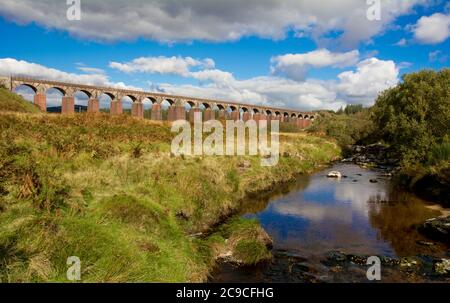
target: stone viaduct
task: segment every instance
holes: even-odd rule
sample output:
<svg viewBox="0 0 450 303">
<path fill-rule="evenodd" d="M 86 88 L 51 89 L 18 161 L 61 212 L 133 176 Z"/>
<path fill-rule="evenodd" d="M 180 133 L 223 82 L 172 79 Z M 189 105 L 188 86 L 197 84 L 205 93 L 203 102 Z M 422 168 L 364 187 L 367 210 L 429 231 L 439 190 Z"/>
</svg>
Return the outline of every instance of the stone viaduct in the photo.
<svg viewBox="0 0 450 303">
<path fill-rule="evenodd" d="M 46 111 L 46 92 L 50 89 L 55 89 L 62 93 L 61 114 L 74 114 L 75 102 L 75 93 L 82 92 L 89 98 L 87 111 L 94 113 L 100 111 L 99 97 L 104 94 L 110 97 L 110 114 L 114 115 L 123 114 L 122 99 L 128 96 L 132 101 L 131 115 L 140 119 L 144 117 L 144 109 L 143 102 L 148 100 L 152 103 L 151 120 L 162 120 L 162 102 L 167 101 L 169 105 L 167 119 L 172 122 L 181 119 L 193 120 L 194 112 L 203 111 L 204 121 L 218 118 L 247 121 L 253 119 L 257 121 L 262 120 L 271 120 L 276 119 L 282 122 L 289 122 L 303 128 L 310 125 L 317 115 L 313 113 L 264 106 L 260 106 L 234 102 L 172 95 L 134 90 L 121 89 L 110 87 L 103 87 L 71 83 L 51 81 L 22 77 L 0 77 L 0 84 L 14 92 L 18 86 L 26 86 L 34 90 L 34 102 L 42 111 Z M 189 103 L 190 111 L 186 111 Z"/>
</svg>

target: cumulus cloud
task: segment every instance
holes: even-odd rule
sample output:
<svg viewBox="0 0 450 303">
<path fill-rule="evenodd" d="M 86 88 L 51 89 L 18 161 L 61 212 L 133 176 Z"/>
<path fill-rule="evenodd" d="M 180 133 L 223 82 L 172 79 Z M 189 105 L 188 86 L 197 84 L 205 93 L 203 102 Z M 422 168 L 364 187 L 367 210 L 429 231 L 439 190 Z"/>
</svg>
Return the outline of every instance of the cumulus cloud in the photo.
<svg viewBox="0 0 450 303">
<path fill-rule="evenodd" d="M 374 58 L 369 58 L 358 63 L 355 70 L 350 70 L 340 73 L 336 80 L 328 80 L 306 79 L 300 82 L 289 78 L 274 75 L 254 77 L 247 79 L 236 79 L 232 73 L 216 69 L 205 69 L 197 71 L 187 71 L 187 77 L 200 81 L 196 84 L 182 84 L 178 85 L 166 83 L 148 83 L 152 90 L 171 94 L 237 101 L 246 103 L 305 110 L 331 109 L 335 110 L 350 103 L 361 103 L 365 105 L 372 105 L 378 93 L 385 89 L 394 85 L 398 82 L 398 68 L 393 61 L 385 61 Z M 78 74 L 68 73 L 37 64 L 6 58 L 8 59 L 0 59 L 0 74 L 26 75 L 53 80 L 107 86 L 114 86 L 118 88 L 141 89 L 121 83 L 112 83 L 106 74 Z"/>
<path fill-rule="evenodd" d="M 396 85 L 398 82 L 399 69 L 394 62 L 390 60 L 386 61 L 375 58 L 369 58 L 358 63 L 356 71 L 347 71 L 338 75 L 340 82 L 337 86 L 337 89 L 340 94 L 344 95 L 349 102 L 355 102 L 362 103 L 365 105 L 371 105 L 379 92 Z"/>
<path fill-rule="evenodd" d="M 2 0 L 0 15 L 19 24 L 34 22 L 49 28 L 65 30 L 77 37 L 108 41 L 127 40 L 141 38 L 168 42 L 197 40 L 220 41 L 236 40 L 246 36 L 256 36 L 274 39 L 283 39 L 287 31 L 292 30 L 304 36 L 310 36 L 319 41 L 326 41 L 325 36 L 331 32 L 343 32 L 338 41 L 345 45 L 354 45 L 358 42 L 368 40 L 382 31 L 398 17 L 411 11 L 414 6 L 429 2 L 425 0 L 384 0 L 381 5 L 382 17 L 380 21 L 369 21 L 366 16 L 369 5 L 363 0 L 325 0 L 321 1 L 313 0 L 249 0 L 245 1 L 237 0 L 224 1 L 220 0 L 129 0 L 126 6 L 119 0 L 102 1 L 98 0 L 82 1 L 81 21 L 70 22 L 66 17 L 67 6 L 65 1 L 43 0 L 39 1 L 29 0 Z"/>
<path fill-rule="evenodd" d="M 81 74 L 69 73 L 35 63 L 31 63 L 23 60 L 18 60 L 11 58 L 2 58 L 0 61 L 0 75 L 24 76 L 31 77 L 36 77 L 42 79 L 73 83 L 82 83 L 87 85 L 104 86 L 110 86 L 120 88 L 138 89 L 132 86 L 128 86 L 121 82 L 117 83 L 111 82 L 108 76 L 103 73 L 95 73 Z"/>
<path fill-rule="evenodd" d="M 273 65 L 271 69 L 274 74 L 283 75 L 295 80 L 304 80 L 305 77 L 308 70 L 312 68 L 319 68 L 328 67 L 341 68 L 355 65 L 359 59 L 359 51 L 355 50 L 343 53 L 333 53 L 326 49 L 319 49 L 303 54 L 287 54 L 275 57 L 271 59 Z"/>
<path fill-rule="evenodd" d="M 415 39 L 421 43 L 426 44 L 437 44 L 445 41 L 450 35 L 450 14 L 436 13 L 430 16 L 424 16 L 419 19 L 417 23 L 413 28 L 414 35 Z"/>
<path fill-rule="evenodd" d="M 246 103 L 288 108 L 295 108 L 304 110 L 323 109 L 337 109 L 346 103 L 342 100 L 336 100 L 336 94 L 328 87 L 328 83 L 324 83 L 315 80 L 311 80 L 300 83 L 289 79 L 278 77 L 266 76 L 240 80 L 234 79 L 226 82 L 212 82 L 207 84 L 199 85 L 185 84 L 187 85 L 176 85 L 164 83 L 159 85 L 159 89 L 165 92 L 173 94 L 181 94 L 236 101 Z"/>
<path fill-rule="evenodd" d="M 141 57 L 125 63 L 114 62 L 110 62 L 109 66 L 112 68 L 117 69 L 123 72 L 130 73 L 140 72 L 141 73 L 150 73 L 171 74 L 185 76 L 189 76 L 191 68 L 196 67 L 203 69 L 208 68 L 212 68 L 216 65 L 213 60 L 209 58 L 203 60 L 199 60 L 188 57 L 168 57 L 161 56 L 157 57 Z"/>
</svg>

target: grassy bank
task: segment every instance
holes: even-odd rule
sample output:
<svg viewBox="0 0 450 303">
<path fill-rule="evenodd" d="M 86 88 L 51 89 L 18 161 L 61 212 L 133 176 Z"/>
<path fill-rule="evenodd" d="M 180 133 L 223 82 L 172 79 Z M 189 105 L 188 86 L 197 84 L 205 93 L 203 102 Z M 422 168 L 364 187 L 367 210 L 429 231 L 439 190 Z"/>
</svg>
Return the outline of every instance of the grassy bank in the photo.
<svg viewBox="0 0 450 303">
<path fill-rule="evenodd" d="M 247 194 L 269 188 L 279 182 L 287 180 L 299 173 L 306 173 L 338 156 L 340 150 L 334 143 L 322 138 L 302 133 L 281 135 L 281 157 L 278 166 L 261 168 L 259 157 L 172 157 L 170 151 L 170 143 L 173 137 L 168 124 L 139 121 L 127 116 L 114 117 L 104 114 L 95 116 L 84 114 L 67 117 L 56 115 L 25 113 L 0 113 L 0 280 L 4 282 L 37 281 L 66 281 L 66 257 L 77 256 L 82 260 L 82 281 L 204 281 L 223 242 L 235 243 L 231 248 L 240 259 L 248 263 L 268 256 L 257 241 L 260 233 L 252 233 L 259 226 L 253 222 L 235 222 L 212 237 L 200 239 L 191 235 L 204 231 L 230 214 Z"/>
</svg>

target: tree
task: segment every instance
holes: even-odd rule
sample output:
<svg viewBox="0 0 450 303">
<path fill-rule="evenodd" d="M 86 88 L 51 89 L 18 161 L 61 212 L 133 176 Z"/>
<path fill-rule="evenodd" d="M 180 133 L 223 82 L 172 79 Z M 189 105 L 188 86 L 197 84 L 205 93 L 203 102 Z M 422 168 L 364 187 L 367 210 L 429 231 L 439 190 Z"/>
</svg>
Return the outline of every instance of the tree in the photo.
<svg viewBox="0 0 450 303">
<path fill-rule="evenodd" d="M 426 70 L 415 73 L 404 75 L 403 80 L 398 86 L 385 91 L 378 97 L 374 106 L 371 111 L 371 117 L 380 133 L 382 139 L 389 143 L 398 156 L 406 163 L 411 162 L 425 162 L 435 149 L 447 143 L 450 132 L 450 68 L 439 71 Z"/>
</svg>

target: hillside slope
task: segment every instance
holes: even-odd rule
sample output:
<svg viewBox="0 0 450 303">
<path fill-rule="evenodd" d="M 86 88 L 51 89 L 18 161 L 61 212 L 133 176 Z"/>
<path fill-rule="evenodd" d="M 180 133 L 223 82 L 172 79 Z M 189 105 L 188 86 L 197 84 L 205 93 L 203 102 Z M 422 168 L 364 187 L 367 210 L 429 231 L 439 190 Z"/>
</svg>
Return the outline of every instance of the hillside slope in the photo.
<svg viewBox="0 0 450 303">
<path fill-rule="evenodd" d="M 255 257 L 268 257 L 263 248 L 256 243 L 258 224 L 238 222 L 230 229 L 244 236 L 233 236 L 232 232 L 210 239 L 201 239 L 190 235 L 201 232 L 219 222 L 239 206 L 240 200 L 248 194 L 271 188 L 278 182 L 289 180 L 299 173 L 306 173 L 336 158 L 340 154 L 336 144 L 326 139 L 300 133 L 281 135 L 280 140 L 282 157 L 276 167 L 261 167 L 259 157 L 173 157 L 169 151 L 173 135 L 169 124 L 138 120 L 125 115 L 121 116 L 79 114 L 71 116 L 5 113 L 0 115 L 0 282 L 49 281 L 67 282 L 67 256 L 78 256 L 82 263 L 82 281 L 108 281 L 112 282 L 153 281 L 167 282 L 204 281 L 213 263 L 216 249 L 225 243 L 240 243 L 238 239 L 244 238 L 249 247 L 257 247 L 261 250 Z M 253 251 L 246 259 L 256 263 Z M 231 236 L 238 240 L 227 241 Z"/>
<path fill-rule="evenodd" d="M 15 94 L 4 88 L 0 87 L 0 112 L 6 112 L 13 111 L 11 112 L 34 113 L 39 113 L 40 111 L 36 106 L 23 98 L 19 95 Z"/>
</svg>

